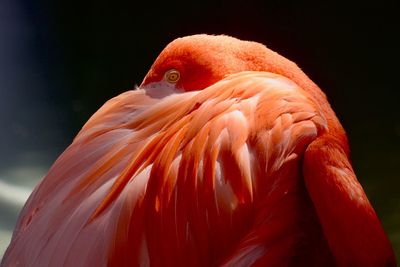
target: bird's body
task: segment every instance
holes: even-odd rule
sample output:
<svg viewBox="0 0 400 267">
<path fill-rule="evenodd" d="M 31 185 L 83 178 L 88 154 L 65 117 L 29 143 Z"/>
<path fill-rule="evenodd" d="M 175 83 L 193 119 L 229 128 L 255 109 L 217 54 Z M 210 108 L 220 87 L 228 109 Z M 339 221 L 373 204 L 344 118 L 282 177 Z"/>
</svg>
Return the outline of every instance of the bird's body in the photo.
<svg viewBox="0 0 400 267">
<path fill-rule="evenodd" d="M 291 62 L 258 44 L 240 41 L 231 37 L 199 35 L 176 40 L 165 49 L 151 69 L 139 89 L 127 92 L 107 102 L 86 124 L 70 146 L 59 158 L 33 193 L 22 212 L 11 242 L 1 266 L 262 266 L 396 266 L 393 252 L 378 220 L 351 168 L 345 134 L 322 92 Z M 175 76 L 164 76 L 172 69 Z"/>
</svg>

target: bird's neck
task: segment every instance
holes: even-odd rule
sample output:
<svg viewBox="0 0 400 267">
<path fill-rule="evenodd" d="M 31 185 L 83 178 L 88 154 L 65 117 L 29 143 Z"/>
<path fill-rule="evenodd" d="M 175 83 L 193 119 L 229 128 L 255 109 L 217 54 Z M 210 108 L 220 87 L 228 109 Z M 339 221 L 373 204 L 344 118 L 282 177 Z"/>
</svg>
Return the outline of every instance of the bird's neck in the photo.
<svg viewBox="0 0 400 267">
<path fill-rule="evenodd" d="M 320 107 L 323 112 L 328 124 L 331 135 L 336 137 L 341 144 L 347 156 L 349 155 L 348 141 L 344 130 L 340 122 L 331 107 L 324 92 L 293 62 L 277 53 L 264 46 L 261 46 L 252 50 L 253 57 L 258 60 L 248 60 L 249 68 L 254 70 L 272 72 L 288 78 L 294 82 L 311 96 Z"/>
<path fill-rule="evenodd" d="M 368 200 L 361 186 L 357 180 L 345 153 L 339 144 L 330 138 L 322 137 L 314 142 L 307 148 L 304 160 L 303 170 L 307 189 L 314 205 L 330 248 L 336 260 L 338 266 L 396 266 L 393 251 L 376 214 Z"/>
</svg>

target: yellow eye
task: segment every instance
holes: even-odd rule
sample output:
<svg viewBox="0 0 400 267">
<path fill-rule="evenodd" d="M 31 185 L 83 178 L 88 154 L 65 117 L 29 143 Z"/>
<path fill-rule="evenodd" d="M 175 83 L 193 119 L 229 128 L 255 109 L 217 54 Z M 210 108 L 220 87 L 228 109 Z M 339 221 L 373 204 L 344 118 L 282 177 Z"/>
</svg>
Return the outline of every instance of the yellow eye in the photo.
<svg viewBox="0 0 400 267">
<path fill-rule="evenodd" d="M 170 83 L 177 83 L 180 78 L 180 73 L 179 71 L 175 69 L 170 69 L 172 70 L 168 70 L 165 74 L 164 77 L 165 81 L 169 82 Z"/>
</svg>

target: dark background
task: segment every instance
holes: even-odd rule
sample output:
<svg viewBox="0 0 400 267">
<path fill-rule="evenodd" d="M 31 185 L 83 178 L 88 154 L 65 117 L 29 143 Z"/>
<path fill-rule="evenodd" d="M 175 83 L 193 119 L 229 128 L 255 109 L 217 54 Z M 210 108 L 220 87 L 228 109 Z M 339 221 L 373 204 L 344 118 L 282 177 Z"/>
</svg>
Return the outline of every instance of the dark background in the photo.
<svg viewBox="0 0 400 267">
<path fill-rule="evenodd" d="M 5 182 L 3 192 L 17 192 L 2 202 L 0 194 L 0 249 L 6 246 L 20 205 L 11 205 L 12 201 L 20 203 L 74 136 L 86 120 L 108 99 L 139 84 L 156 57 L 165 45 L 177 37 L 196 33 L 227 34 L 243 39 L 258 41 L 294 61 L 324 90 L 348 133 L 355 170 L 395 247 L 398 257 L 400 252 L 400 181 L 399 173 L 400 157 L 399 66 L 399 36 L 398 9 L 393 1 L 366 3 L 352 6 L 294 1 L 229 1 L 165 2 L 142 1 L 140 6 L 134 1 L 71 1 L 65 0 L 49 1 L 0 0 L 0 181 Z"/>
</svg>

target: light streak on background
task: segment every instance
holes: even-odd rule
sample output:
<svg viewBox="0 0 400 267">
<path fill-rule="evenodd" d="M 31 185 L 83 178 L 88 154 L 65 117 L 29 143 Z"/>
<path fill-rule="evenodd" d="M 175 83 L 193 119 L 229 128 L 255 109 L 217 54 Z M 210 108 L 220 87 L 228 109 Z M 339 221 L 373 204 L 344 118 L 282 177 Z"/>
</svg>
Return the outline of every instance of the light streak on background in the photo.
<svg viewBox="0 0 400 267">
<path fill-rule="evenodd" d="M 53 73 L 46 68 L 48 59 L 43 51 L 45 43 L 37 26 L 30 16 L 31 11 L 19 0 L 1 0 L 0 5 L 0 140 L 0 259 L 8 245 L 19 211 L 33 188 L 46 172 L 56 157 L 67 144 L 68 140 L 64 131 L 67 124 L 66 117 L 57 101 L 53 101 L 52 97 L 61 94 L 63 88 L 48 77 Z M 58 92 L 49 93 L 50 89 Z"/>
</svg>

